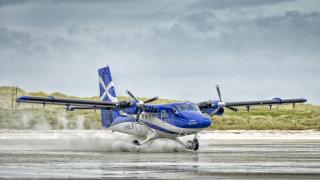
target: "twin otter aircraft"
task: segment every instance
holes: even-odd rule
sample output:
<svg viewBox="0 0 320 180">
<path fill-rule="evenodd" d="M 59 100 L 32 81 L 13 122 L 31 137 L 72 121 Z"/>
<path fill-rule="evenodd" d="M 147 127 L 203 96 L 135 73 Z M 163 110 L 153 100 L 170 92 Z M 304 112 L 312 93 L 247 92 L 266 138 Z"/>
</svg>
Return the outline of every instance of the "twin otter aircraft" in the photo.
<svg viewBox="0 0 320 180">
<path fill-rule="evenodd" d="M 159 98 L 157 96 L 144 101 L 139 100 L 129 91 L 126 93 L 134 100 L 130 101 L 119 101 L 118 102 L 109 67 L 108 66 L 98 70 L 99 75 L 100 101 L 69 99 L 64 99 L 52 97 L 40 97 L 22 96 L 15 100 L 19 103 L 36 103 L 45 105 L 48 104 L 61 105 L 66 106 L 67 111 L 72 111 L 76 109 L 101 109 L 102 126 L 111 130 L 145 138 L 142 142 L 135 140 L 132 143 L 138 146 L 142 145 L 152 140 L 159 138 L 170 138 L 175 140 L 190 150 L 198 150 L 199 144 L 197 133 L 211 126 L 211 120 L 210 116 L 215 115 L 223 115 L 225 107 L 233 111 L 238 111 L 238 107 L 245 106 L 249 112 L 250 106 L 261 105 L 269 105 L 271 109 L 272 105 L 278 105 L 292 103 L 293 107 L 297 103 L 304 103 L 307 99 L 285 99 L 275 98 L 271 100 L 238 102 L 223 102 L 221 98 L 219 86 L 216 87 L 218 92 L 219 100 L 207 101 L 198 103 L 182 102 L 163 104 L 149 104 Z M 194 134 L 193 140 L 189 140 L 186 144 L 179 140 L 179 137 Z"/>
</svg>

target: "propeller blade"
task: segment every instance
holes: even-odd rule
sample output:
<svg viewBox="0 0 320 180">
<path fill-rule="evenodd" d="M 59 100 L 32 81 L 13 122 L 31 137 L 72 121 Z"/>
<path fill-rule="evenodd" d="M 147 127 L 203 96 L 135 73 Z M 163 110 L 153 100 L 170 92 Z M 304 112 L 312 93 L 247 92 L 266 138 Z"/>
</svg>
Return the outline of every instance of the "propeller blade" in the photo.
<svg viewBox="0 0 320 180">
<path fill-rule="evenodd" d="M 239 110 L 238 109 L 231 106 L 227 106 L 225 107 L 233 111 L 238 112 Z"/>
<path fill-rule="evenodd" d="M 158 99 L 158 97 L 156 96 L 152 98 L 145 101 L 143 102 L 145 103 L 149 103 L 154 101 Z"/>
<path fill-rule="evenodd" d="M 139 102 L 139 100 L 128 90 L 125 92 L 133 99 L 137 102 Z"/>
<path fill-rule="evenodd" d="M 222 102 L 222 100 L 219 86 L 220 85 L 216 85 L 217 92 L 219 97 L 220 102 Z"/>
</svg>

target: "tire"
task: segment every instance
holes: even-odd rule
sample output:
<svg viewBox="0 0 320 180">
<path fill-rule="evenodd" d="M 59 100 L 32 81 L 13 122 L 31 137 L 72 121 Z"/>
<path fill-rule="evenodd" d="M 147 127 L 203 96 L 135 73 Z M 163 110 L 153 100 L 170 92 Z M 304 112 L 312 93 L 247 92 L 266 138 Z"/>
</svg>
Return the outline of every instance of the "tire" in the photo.
<svg viewBox="0 0 320 180">
<path fill-rule="evenodd" d="M 193 142 L 193 150 L 196 151 L 199 149 L 199 143 L 198 139 L 194 139 Z"/>
<path fill-rule="evenodd" d="M 197 151 L 199 148 L 199 141 L 196 139 L 192 140 L 187 141 L 186 148 L 192 150 Z"/>
<path fill-rule="evenodd" d="M 139 146 L 140 144 L 138 140 L 134 140 L 133 139 L 132 144 Z"/>
</svg>

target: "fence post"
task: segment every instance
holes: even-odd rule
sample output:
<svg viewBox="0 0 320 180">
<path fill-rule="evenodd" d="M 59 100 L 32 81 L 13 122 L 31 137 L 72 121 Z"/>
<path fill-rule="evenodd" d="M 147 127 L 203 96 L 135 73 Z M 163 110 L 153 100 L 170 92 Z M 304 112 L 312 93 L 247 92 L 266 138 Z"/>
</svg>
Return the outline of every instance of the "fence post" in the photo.
<svg viewBox="0 0 320 180">
<path fill-rule="evenodd" d="M 11 92 L 11 99 L 12 101 L 11 106 L 11 110 L 13 110 L 13 103 L 14 93 L 13 95 L 14 91 L 14 87 L 12 85 Z"/>
<path fill-rule="evenodd" d="M 15 109 L 17 109 L 17 102 L 16 102 L 18 90 L 17 89 L 17 85 L 15 88 Z"/>
</svg>

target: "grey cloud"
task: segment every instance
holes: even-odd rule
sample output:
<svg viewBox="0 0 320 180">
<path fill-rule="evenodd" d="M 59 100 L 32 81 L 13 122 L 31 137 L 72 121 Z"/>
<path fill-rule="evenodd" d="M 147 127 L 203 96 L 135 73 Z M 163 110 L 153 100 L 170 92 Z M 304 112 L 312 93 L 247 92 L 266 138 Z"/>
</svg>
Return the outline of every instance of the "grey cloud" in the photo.
<svg viewBox="0 0 320 180">
<path fill-rule="evenodd" d="M 189 9 L 197 9 L 201 10 L 208 9 L 220 9 L 231 8 L 246 7 L 263 5 L 274 4 L 283 2 L 288 1 L 295 1 L 293 0 L 269 0 L 265 1 L 253 0 L 201 0 L 199 1 L 198 1 L 189 5 Z"/>
<path fill-rule="evenodd" d="M 28 0 L 1 0 L 0 3 L 0 9 L 1 7 L 1 6 L 5 6 L 12 5 L 22 4 L 28 2 Z"/>
<path fill-rule="evenodd" d="M 62 35 L 51 35 L 49 38 L 47 34 L 40 35 L 27 30 L 22 30 L 16 29 L 0 26 L 0 52 L 6 50 L 15 52 L 15 53 L 23 55 L 28 54 L 43 54 L 48 53 L 54 51 L 62 51 L 75 49 L 76 50 L 81 47 L 76 41 L 66 37 Z"/>
<path fill-rule="evenodd" d="M 55 4 L 64 3 L 77 4 L 81 3 L 88 4 L 96 3 L 100 4 L 102 3 L 115 4 L 131 4 L 136 3 L 130 0 L 107 0 L 109 1 L 101 0 L 89 0 L 91 1 L 83 0 L 67 0 L 69 1 L 61 0 L 1 0 L 0 2 L 0 6 L 4 6 L 17 5 L 27 3 L 46 3 Z M 140 0 L 140 2 L 146 2 L 146 0 Z"/>
<path fill-rule="evenodd" d="M 260 17 L 252 20 L 228 21 L 223 21 L 216 17 L 213 12 L 204 12 L 191 14 L 185 17 L 181 18 L 173 25 L 169 29 L 157 32 L 155 41 L 164 43 L 160 47 L 167 51 L 167 47 L 177 46 L 177 49 L 182 48 L 182 53 L 189 48 L 196 50 L 204 51 L 208 53 L 212 52 L 214 55 L 218 51 L 229 51 L 229 53 L 247 53 L 252 50 L 284 53 L 288 51 L 291 53 L 306 51 L 311 53 L 317 49 L 319 49 L 320 31 L 320 16 L 318 12 L 308 13 L 302 13 L 298 11 L 289 11 L 281 15 L 266 17 Z M 171 52 L 176 53 L 177 51 Z"/>
<path fill-rule="evenodd" d="M 253 18 L 244 18 L 240 13 L 238 18 L 225 18 L 218 12 L 199 5 L 194 11 L 188 7 L 193 1 L 182 3 L 178 1 L 161 1 L 141 4 L 123 1 L 111 2 L 66 2 L 47 1 L 20 4 L 0 7 L 0 14 L 0 83 L 10 82 L 30 90 L 62 91 L 73 95 L 88 96 L 97 94 L 97 80 L 96 69 L 107 64 L 111 66 L 118 93 L 123 95 L 125 90 L 129 89 L 142 96 L 157 96 L 178 99 L 202 100 L 215 97 L 214 84 L 218 83 L 222 85 L 226 100 L 244 100 L 267 98 L 277 96 L 286 97 L 301 96 L 312 97 L 318 104 L 320 85 L 312 80 L 318 77 L 320 65 L 319 56 L 319 12 L 308 12 L 299 10 L 293 11 L 284 10 L 280 13 L 264 16 L 250 12 Z M 278 4 L 274 1 L 235 1 L 221 1 L 225 5 L 215 6 L 224 9 L 230 2 L 230 7 L 237 8 L 268 5 L 267 9 Z"/>
<path fill-rule="evenodd" d="M 319 74 L 316 69 L 320 68 L 319 55 L 318 53 L 320 37 L 318 31 L 320 25 L 319 21 L 320 17 L 318 13 L 302 13 L 298 11 L 290 11 L 280 15 L 269 17 L 262 17 L 244 21 L 236 22 L 225 22 L 220 20 L 211 12 L 195 13 L 179 19 L 173 26 L 168 29 L 159 30 L 148 44 L 153 44 L 150 42 L 158 42 L 154 45 L 147 46 L 145 52 L 151 52 L 148 56 L 158 56 L 160 66 L 166 67 L 166 71 L 160 71 L 154 76 L 162 76 L 170 79 L 174 79 L 178 82 L 185 78 L 189 78 L 188 83 L 182 86 L 187 86 L 187 84 L 198 84 L 201 88 L 201 84 L 195 78 L 211 77 L 207 81 L 201 80 L 203 88 L 207 86 L 206 82 L 232 82 L 239 85 L 243 82 L 251 88 L 244 89 L 242 93 L 246 92 L 248 96 L 256 91 L 272 88 L 283 94 L 287 93 L 286 87 L 293 86 L 308 86 L 308 80 L 316 78 Z M 232 89 L 232 84 L 227 83 L 226 86 Z M 236 96 L 236 92 L 227 92 L 227 93 Z M 307 80 L 303 82 L 299 81 L 301 78 Z M 191 87 L 189 93 L 195 92 Z M 318 89 L 319 85 L 313 87 Z M 265 79 L 265 81 L 260 81 L 260 79 Z M 314 88 L 309 89 L 314 92 Z M 245 88 L 240 86 L 239 89 Z M 202 26 L 201 30 L 198 26 Z M 274 80 L 275 76 L 278 80 Z"/>
<path fill-rule="evenodd" d="M 107 26 L 110 28 L 118 28 L 130 26 L 132 28 L 138 28 L 144 26 L 146 27 L 151 25 L 163 23 L 170 18 L 173 12 L 177 9 L 181 8 L 178 2 L 169 0 L 161 1 L 148 1 L 142 0 L 137 2 L 135 1 L 123 1 L 118 1 L 27 1 L 22 4 L 15 4 L 15 6 L 3 7 L 1 10 L 7 14 L 6 19 L 0 16 L 0 20 L 3 24 L 16 26 L 33 27 L 56 27 L 75 24 L 76 25 Z"/>
<path fill-rule="evenodd" d="M 30 45 L 32 41 L 31 35 L 29 33 L 17 30 L 8 29 L 7 27 L 1 27 L 0 25 L 0 47 L 2 50 L 5 49 L 14 49 L 18 51 L 23 50 L 27 50 Z"/>
</svg>

